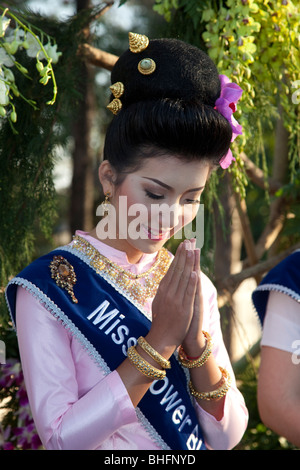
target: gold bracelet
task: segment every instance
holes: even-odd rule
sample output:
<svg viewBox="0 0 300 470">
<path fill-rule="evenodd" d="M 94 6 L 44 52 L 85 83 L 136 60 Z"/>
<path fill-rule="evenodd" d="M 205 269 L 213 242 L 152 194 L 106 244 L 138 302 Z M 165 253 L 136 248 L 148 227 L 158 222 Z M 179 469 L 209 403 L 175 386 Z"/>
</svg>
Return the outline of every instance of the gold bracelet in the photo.
<svg viewBox="0 0 300 470">
<path fill-rule="evenodd" d="M 161 355 L 146 341 L 144 337 L 140 336 L 138 339 L 138 343 L 143 350 L 162 367 L 165 369 L 170 369 L 171 365 L 170 361 L 165 358 Z"/>
<path fill-rule="evenodd" d="M 221 367 L 219 367 L 219 368 L 222 373 L 222 375 L 221 384 L 219 388 L 213 391 L 209 392 L 199 392 L 195 390 L 193 386 L 192 381 L 189 382 L 189 388 L 191 393 L 195 398 L 208 401 L 212 400 L 216 400 L 226 395 L 230 387 L 231 383 L 231 379 L 229 374 L 226 370 Z"/>
<path fill-rule="evenodd" d="M 178 357 L 181 364 L 185 367 L 189 368 L 200 367 L 205 364 L 206 360 L 207 361 L 211 354 L 212 350 L 212 341 L 211 336 L 206 332 L 204 331 L 202 332 L 206 339 L 206 346 L 204 351 L 200 357 L 195 359 L 190 360 L 187 356 L 182 347 L 181 345 L 178 352 Z"/>
<path fill-rule="evenodd" d="M 146 361 L 139 355 L 134 346 L 132 346 L 128 348 L 127 353 L 128 358 L 130 361 L 136 368 L 138 370 L 146 376 L 150 378 L 160 380 L 166 377 L 166 371 L 164 370 L 157 369 L 150 364 Z"/>
</svg>

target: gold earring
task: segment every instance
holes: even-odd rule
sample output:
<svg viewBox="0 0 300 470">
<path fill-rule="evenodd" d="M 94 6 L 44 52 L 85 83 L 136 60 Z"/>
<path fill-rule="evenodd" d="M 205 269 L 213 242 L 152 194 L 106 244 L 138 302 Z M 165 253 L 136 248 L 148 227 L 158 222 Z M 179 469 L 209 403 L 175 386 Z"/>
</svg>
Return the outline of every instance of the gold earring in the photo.
<svg viewBox="0 0 300 470">
<path fill-rule="evenodd" d="M 102 203 L 101 205 L 103 209 L 103 217 L 106 217 L 109 213 L 109 209 L 111 204 L 109 200 L 110 194 L 110 192 L 106 192 L 108 193 L 105 193 L 105 199 Z"/>
<path fill-rule="evenodd" d="M 138 53 L 141 52 L 147 48 L 149 44 L 149 40 L 147 36 L 135 33 L 129 32 L 129 47 L 130 51 L 134 53 Z"/>
</svg>

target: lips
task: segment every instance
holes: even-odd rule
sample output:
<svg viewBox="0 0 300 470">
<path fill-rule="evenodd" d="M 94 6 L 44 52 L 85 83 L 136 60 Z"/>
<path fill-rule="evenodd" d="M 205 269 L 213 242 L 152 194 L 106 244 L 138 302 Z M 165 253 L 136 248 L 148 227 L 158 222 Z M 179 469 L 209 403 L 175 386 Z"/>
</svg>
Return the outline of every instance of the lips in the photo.
<svg viewBox="0 0 300 470">
<path fill-rule="evenodd" d="M 160 231 L 152 229 L 149 227 L 145 227 L 147 226 L 143 225 L 141 226 L 144 232 L 150 240 L 164 240 L 167 238 L 168 238 L 170 232 L 168 231 Z"/>
</svg>

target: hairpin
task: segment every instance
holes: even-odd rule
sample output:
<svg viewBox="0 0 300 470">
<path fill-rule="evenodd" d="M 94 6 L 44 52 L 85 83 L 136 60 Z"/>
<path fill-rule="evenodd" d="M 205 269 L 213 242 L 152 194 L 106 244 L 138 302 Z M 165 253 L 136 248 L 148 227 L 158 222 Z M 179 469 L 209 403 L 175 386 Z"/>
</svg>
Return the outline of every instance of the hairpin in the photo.
<svg viewBox="0 0 300 470">
<path fill-rule="evenodd" d="M 122 103 L 120 99 L 119 98 L 123 95 L 124 91 L 124 86 L 122 82 L 116 82 L 110 86 L 110 89 L 114 97 L 114 98 L 107 106 L 107 107 L 112 113 L 116 115 L 120 111 L 122 107 Z"/>
<path fill-rule="evenodd" d="M 147 75 L 151 74 L 155 71 L 156 67 L 156 64 L 154 60 L 150 58 L 145 58 L 141 60 L 138 65 L 138 69 L 141 74 Z"/>
<path fill-rule="evenodd" d="M 147 36 L 135 33 L 129 32 L 129 47 L 130 51 L 134 53 L 138 53 L 141 52 L 147 48 L 149 44 L 149 40 Z"/>
<path fill-rule="evenodd" d="M 107 107 L 115 116 L 120 111 L 122 107 L 122 103 L 120 99 L 116 98 L 115 97 L 107 106 Z"/>
<path fill-rule="evenodd" d="M 116 82 L 110 86 L 110 89 L 112 93 L 115 98 L 119 98 L 123 95 L 124 91 L 124 86 L 122 82 Z"/>
</svg>

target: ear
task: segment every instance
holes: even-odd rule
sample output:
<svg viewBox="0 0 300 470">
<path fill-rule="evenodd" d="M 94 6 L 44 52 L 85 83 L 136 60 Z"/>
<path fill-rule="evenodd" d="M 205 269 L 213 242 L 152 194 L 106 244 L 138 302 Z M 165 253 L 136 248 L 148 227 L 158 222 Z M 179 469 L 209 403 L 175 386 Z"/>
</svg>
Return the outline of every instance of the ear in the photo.
<svg viewBox="0 0 300 470">
<path fill-rule="evenodd" d="M 109 160 L 104 160 L 101 164 L 98 171 L 99 179 L 103 189 L 103 194 L 109 193 L 111 197 L 112 196 L 114 191 L 114 182 L 116 175 L 115 176 L 115 171 L 111 165 L 108 161 Z"/>
</svg>

